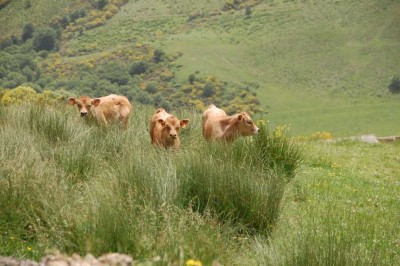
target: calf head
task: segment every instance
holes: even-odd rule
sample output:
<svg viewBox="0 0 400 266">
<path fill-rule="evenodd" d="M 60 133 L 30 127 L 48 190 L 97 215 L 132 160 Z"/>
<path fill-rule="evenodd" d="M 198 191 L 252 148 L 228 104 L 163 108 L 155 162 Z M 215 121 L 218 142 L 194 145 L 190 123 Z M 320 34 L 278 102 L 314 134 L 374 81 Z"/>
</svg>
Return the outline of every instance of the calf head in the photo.
<svg viewBox="0 0 400 266">
<path fill-rule="evenodd" d="M 81 96 L 77 99 L 73 97 L 71 97 L 67 98 L 70 105 L 77 105 L 78 109 L 82 118 L 88 115 L 89 114 L 90 116 L 90 112 L 92 105 L 97 106 L 99 105 L 101 100 L 99 98 L 93 99 L 87 96 Z"/>
<path fill-rule="evenodd" d="M 245 112 L 242 112 L 238 114 L 236 116 L 237 121 L 236 122 L 238 127 L 238 131 L 239 135 L 244 136 L 249 136 L 257 134 L 259 131 L 259 129 L 255 124 L 249 115 Z"/>
<path fill-rule="evenodd" d="M 176 116 L 171 116 L 166 119 L 167 120 L 159 119 L 156 121 L 161 125 L 162 129 L 162 138 L 168 141 L 168 142 L 172 142 L 178 139 L 179 141 L 179 131 L 180 129 L 185 127 L 188 125 L 189 121 L 188 119 L 179 120 Z"/>
</svg>

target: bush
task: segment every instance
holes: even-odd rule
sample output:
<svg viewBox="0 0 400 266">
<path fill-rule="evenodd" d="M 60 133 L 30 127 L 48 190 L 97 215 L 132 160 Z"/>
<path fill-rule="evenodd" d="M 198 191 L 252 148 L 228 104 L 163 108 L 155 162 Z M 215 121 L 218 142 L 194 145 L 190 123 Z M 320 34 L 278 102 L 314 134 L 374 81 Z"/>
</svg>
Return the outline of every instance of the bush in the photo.
<svg viewBox="0 0 400 266">
<path fill-rule="evenodd" d="M 136 100 L 140 103 L 143 104 L 149 105 L 153 104 L 153 100 L 152 99 L 149 95 L 149 94 L 143 91 L 138 91 L 136 96 L 135 99 Z"/>
<path fill-rule="evenodd" d="M 189 83 L 192 84 L 196 81 L 196 77 L 195 74 L 190 74 L 188 78 Z"/>
<path fill-rule="evenodd" d="M 21 86 L 11 90 L 7 90 L 3 95 L 1 99 L 1 103 L 4 105 L 16 104 L 20 104 L 32 101 L 32 100 L 36 100 L 37 95 L 36 94 L 35 90 L 29 87 L 23 87 Z"/>
<path fill-rule="evenodd" d="M 400 78 L 398 76 L 394 76 L 391 81 L 391 82 L 388 87 L 389 91 L 392 93 L 400 93 Z"/>
<path fill-rule="evenodd" d="M 154 52 L 154 54 L 153 59 L 155 63 L 160 63 L 158 62 L 164 61 L 165 57 L 165 52 L 159 49 L 156 49 Z"/>
<path fill-rule="evenodd" d="M 7 73 L 6 82 L 3 83 L 3 86 L 7 88 L 11 88 L 16 87 L 22 84 L 27 81 L 27 79 L 24 75 L 19 72 L 13 72 L 15 71 Z"/>
<path fill-rule="evenodd" d="M 47 28 L 40 28 L 36 31 L 34 32 L 33 37 L 33 43 L 32 43 L 34 51 L 48 50 L 46 51 L 56 50 L 57 38 L 57 32 L 53 29 L 49 27 L 45 27 Z"/>
<path fill-rule="evenodd" d="M 212 83 L 207 83 L 204 88 L 203 91 L 202 96 L 205 97 L 210 97 L 214 95 L 215 93 L 215 89 L 216 91 L 215 85 Z"/>
<path fill-rule="evenodd" d="M 128 82 L 130 77 L 129 75 L 127 66 L 124 63 L 120 62 L 110 62 L 101 66 L 98 70 L 99 75 L 113 83 L 117 83 L 119 85 L 126 85 Z"/>
<path fill-rule="evenodd" d="M 252 10 L 251 7 L 246 7 L 245 10 L 245 14 L 246 18 L 250 18 L 252 14 Z"/>
<path fill-rule="evenodd" d="M 92 0 L 91 3 L 93 7 L 100 10 L 104 8 L 108 3 L 108 0 Z"/>
<path fill-rule="evenodd" d="M 130 66 L 129 73 L 132 76 L 142 74 L 146 72 L 148 68 L 148 63 L 144 61 L 139 61 L 134 63 Z"/>
<path fill-rule="evenodd" d="M 23 42 L 24 42 L 29 39 L 33 37 L 34 29 L 34 25 L 31 23 L 29 23 L 24 26 L 23 33 L 21 38 Z"/>
<path fill-rule="evenodd" d="M 157 85 L 155 83 L 151 82 L 152 83 L 148 83 L 145 88 L 145 89 L 149 94 L 153 94 L 157 92 Z"/>
<path fill-rule="evenodd" d="M 1 9 L 8 5 L 11 1 L 12 0 L 0 0 L 0 9 Z"/>
</svg>

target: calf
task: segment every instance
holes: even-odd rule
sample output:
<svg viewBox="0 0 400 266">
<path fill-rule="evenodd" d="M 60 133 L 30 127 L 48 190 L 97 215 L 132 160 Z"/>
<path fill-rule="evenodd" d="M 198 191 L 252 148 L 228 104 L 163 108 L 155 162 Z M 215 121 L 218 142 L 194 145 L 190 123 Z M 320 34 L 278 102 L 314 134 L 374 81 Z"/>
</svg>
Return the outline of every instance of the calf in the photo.
<svg viewBox="0 0 400 266">
<path fill-rule="evenodd" d="M 69 97 L 68 100 L 70 105 L 77 105 L 79 111 L 82 118 L 83 117 L 87 116 L 95 119 L 102 125 L 107 125 L 113 122 L 117 121 L 121 122 L 124 128 L 127 129 L 130 115 L 132 107 L 128 99 L 124 96 L 112 94 L 104 97 L 91 99 L 90 97 L 86 96 L 81 96 L 76 99 L 73 97 Z"/>
<path fill-rule="evenodd" d="M 249 136 L 257 134 L 259 132 L 259 128 L 256 126 L 251 118 L 246 112 L 242 112 L 238 114 L 232 116 L 228 116 L 224 111 L 218 108 L 212 104 L 203 112 L 202 119 L 202 131 L 204 138 L 208 140 L 212 139 L 221 140 L 225 141 L 230 142 L 234 140 L 240 136 Z"/>
<path fill-rule="evenodd" d="M 180 148 L 179 129 L 187 126 L 190 120 L 186 119 L 180 120 L 176 117 L 166 112 L 164 108 L 157 109 L 150 122 L 150 131 L 151 143 L 157 146 L 168 148 L 170 147 L 175 148 Z"/>
</svg>

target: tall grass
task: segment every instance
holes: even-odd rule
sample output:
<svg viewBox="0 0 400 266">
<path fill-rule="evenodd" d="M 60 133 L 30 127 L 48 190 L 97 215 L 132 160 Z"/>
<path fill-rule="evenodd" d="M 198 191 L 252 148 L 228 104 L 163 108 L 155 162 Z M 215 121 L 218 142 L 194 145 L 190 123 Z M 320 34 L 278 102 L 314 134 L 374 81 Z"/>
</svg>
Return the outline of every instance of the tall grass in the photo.
<svg viewBox="0 0 400 266">
<path fill-rule="evenodd" d="M 261 132 L 257 136 L 239 139 L 230 145 L 204 141 L 201 136 L 201 116 L 193 111 L 179 110 L 173 113 L 191 120 L 189 128 L 181 131 L 182 148 L 178 151 L 155 148 L 149 143 L 148 122 L 154 110 L 145 106 L 136 106 L 127 132 L 117 127 L 103 128 L 88 123 L 77 115 L 75 108 L 63 107 L 58 108 L 30 106 L 0 107 L 0 254 L 38 259 L 47 252 L 56 250 L 70 254 L 76 252 L 83 255 L 89 252 L 97 256 L 109 252 L 122 252 L 131 254 L 139 265 L 183 265 L 187 259 L 200 259 L 204 265 L 210 265 L 215 261 L 227 265 L 396 265 L 400 260 L 398 236 L 398 163 L 399 145 L 372 145 L 349 142 L 329 143 L 314 142 L 299 144 L 290 139 L 284 127 L 273 128 L 260 124 Z"/>
<path fill-rule="evenodd" d="M 96 255 L 112 251 L 132 254 L 138 262 L 151 262 L 158 261 L 164 265 L 172 263 L 182 264 L 188 258 L 199 258 L 206 264 L 210 264 L 215 260 L 230 264 L 235 264 L 233 255 L 245 244 L 237 237 L 258 234 L 267 237 L 271 235 L 279 217 L 288 175 L 258 159 L 264 151 L 257 150 L 259 145 L 267 141 L 268 134 L 261 134 L 253 139 L 241 139 L 231 145 L 204 142 L 200 134 L 200 114 L 184 110 L 178 111 L 179 116 L 191 119 L 190 129 L 182 131 L 182 149 L 178 151 L 155 148 L 151 145 L 147 126 L 153 110 L 144 106 L 138 106 L 134 112 L 129 129 L 125 131 L 117 127 L 103 128 L 93 125 L 78 117 L 72 108 L 65 107 L 58 108 L 23 105 L 1 108 L 2 124 L 1 128 L 0 209 L 0 254 L 39 259 L 48 250 L 85 254 L 90 252 Z M 291 156 L 282 152 L 278 160 L 286 160 Z M 273 152 L 266 157 L 272 158 L 278 155 Z"/>
</svg>

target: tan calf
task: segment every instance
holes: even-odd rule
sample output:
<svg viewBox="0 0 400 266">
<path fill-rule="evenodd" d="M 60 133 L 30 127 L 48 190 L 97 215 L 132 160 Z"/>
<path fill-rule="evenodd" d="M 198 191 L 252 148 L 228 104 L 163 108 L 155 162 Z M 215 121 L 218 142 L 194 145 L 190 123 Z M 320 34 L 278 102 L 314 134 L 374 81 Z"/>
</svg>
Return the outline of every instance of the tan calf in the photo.
<svg viewBox="0 0 400 266">
<path fill-rule="evenodd" d="M 96 119 L 100 124 L 105 125 L 118 121 L 121 122 L 124 128 L 127 129 L 132 106 L 128 99 L 124 96 L 116 95 L 112 94 L 107 96 L 93 99 L 87 96 L 81 96 L 77 99 L 73 97 L 69 97 L 68 100 L 70 105 L 77 105 L 79 112 L 82 117 L 88 116 Z"/>
<path fill-rule="evenodd" d="M 238 114 L 232 116 L 228 116 L 224 111 L 218 108 L 212 104 L 203 112 L 202 119 L 202 131 L 204 138 L 208 140 L 212 139 L 221 140 L 225 141 L 230 142 L 234 140 L 240 136 L 249 136 L 254 135 L 258 133 L 259 129 L 254 123 L 250 116 L 246 112 L 242 112 Z"/>
<path fill-rule="evenodd" d="M 168 148 L 170 147 L 175 148 L 180 148 L 179 130 L 187 126 L 190 120 L 186 119 L 180 120 L 176 117 L 166 112 L 164 108 L 157 109 L 150 122 L 150 131 L 151 143 L 158 146 Z"/>
</svg>

